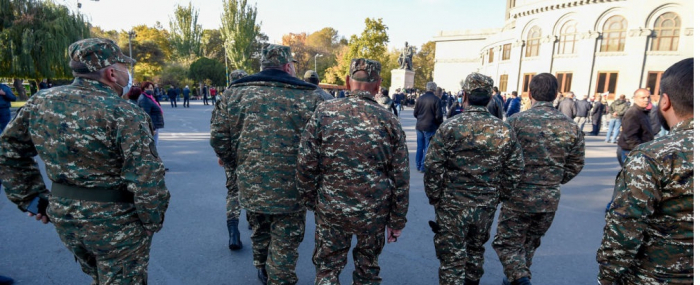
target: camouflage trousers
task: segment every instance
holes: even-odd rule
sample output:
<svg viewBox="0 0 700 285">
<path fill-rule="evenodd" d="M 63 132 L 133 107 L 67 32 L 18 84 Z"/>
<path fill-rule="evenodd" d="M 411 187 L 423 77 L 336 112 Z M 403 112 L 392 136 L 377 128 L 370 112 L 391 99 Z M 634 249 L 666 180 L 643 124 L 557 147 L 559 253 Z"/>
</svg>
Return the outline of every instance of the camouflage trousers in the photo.
<svg viewBox="0 0 700 285">
<path fill-rule="evenodd" d="M 234 169 L 225 168 L 226 182 L 227 193 L 226 202 L 226 206 L 227 220 L 238 220 L 240 217 L 241 209 L 239 199 L 239 190 L 237 184 L 236 174 Z"/>
<path fill-rule="evenodd" d="M 440 284 L 465 284 L 465 279 L 474 280 L 479 280 L 484 273 L 483 267 L 485 250 L 484 245 L 490 237 L 490 229 L 493 222 L 496 209 L 489 207 L 467 207 L 459 209 L 444 209 L 438 206 L 436 210 L 436 221 L 439 227 L 438 233 L 434 235 L 434 241 L 436 253 L 440 262 L 439 275 Z"/>
<path fill-rule="evenodd" d="M 536 249 L 540 246 L 541 240 L 551 225 L 555 216 L 555 212 L 548 212 L 534 213 L 513 211 L 507 208 L 502 208 L 498 220 L 497 233 L 492 244 L 503 266 L 505 274 L 508 280 L 512 282 L 518 279 L 525 277 L 532 278 L 530 268 Z"/>
<path fill-rule="evenodd" d="M 57 232 L 63 243 L 72 253 L 84 272 L 93 278 L 93 284 L 148 284 L 147 270 L 152 236 L 148 235 L 134 211 L 132 205 L 121 203 L 103 203 L 82 201 L 59 198 L 52 198 L 48 214 L 55 226 Z M 129 215 L 120 215 L 129 207 L 133 210 Z M 110 218 L 109 208 L 113 208 L 114 218 Z M 55 203 L 56 199 L 65 203 Z"/>
<path fill-rule="evenodd" d="M 338 277 L 340 273 L 347 263 L 347 254 L 351 245 L 353 234 L 352 232 L 337 225 L 323 221 L 317 216 L 316 219 L 315 242 L 315 247 L 313 255 L 313 262 L 316 268 L 316 275 L 315 284 L 320 285 L 331 285 L 340 284 Z M 353 257 L 355 268 L 353 272 L 353 284 L 380 284 L 383 278 L 379 277 L 380 269 L 378 262 L 378 258 L 385 244 L 385 231 L 382 229 L 375 233 L 357 235 L 357 243 L 353 251 Z"/>
<path fill-rule="evenodd" d="M 306 211 L 286 214 L 264 214 L 247 211 L 248 222 L 252 225 L 252 233 L 251 237 L 253 252 L 253 261 L 256 268 L 265 268 L 268 274 L 268 284 L 296 284 L 298 280 L 295 271 L 298 258 L 298 248 L 304 237 L 305 231 Z"/>
</svg>

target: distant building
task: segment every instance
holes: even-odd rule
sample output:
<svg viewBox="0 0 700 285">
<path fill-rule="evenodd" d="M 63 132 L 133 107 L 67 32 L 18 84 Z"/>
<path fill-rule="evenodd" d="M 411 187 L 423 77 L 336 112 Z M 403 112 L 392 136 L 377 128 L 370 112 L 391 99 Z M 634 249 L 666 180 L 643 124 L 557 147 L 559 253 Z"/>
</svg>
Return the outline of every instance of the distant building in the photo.
<svg viewBox="0 0 700 285">
<path fill-rule="evenodd" d="M 694 57 L 694 4 L 692 0 L 663 1 L 659 0 L 507 0 L 506 25 L 500 29 L 453 31 L 442 31 L 434 38 L 436 45 L 434 81 L 449 90 L 458 91 L 460 82 L 471 72 L 478 72 L 491 76 L 499 90 L 506 92 L 517 90 L 519 94 L 528 92 L 529 80 L 536 74 L 544 72 L 552 73 L 559 79 L 561 92 L 572 91 L 578 94 L 600 94 L 609 91 L 611 100 L 620 94 L 632 95 L 637 88 L 649 88 L 653 96 L 659 94 L 659 82 L 663 71 L 676 62 L 689 57 Z"/>
</svg>

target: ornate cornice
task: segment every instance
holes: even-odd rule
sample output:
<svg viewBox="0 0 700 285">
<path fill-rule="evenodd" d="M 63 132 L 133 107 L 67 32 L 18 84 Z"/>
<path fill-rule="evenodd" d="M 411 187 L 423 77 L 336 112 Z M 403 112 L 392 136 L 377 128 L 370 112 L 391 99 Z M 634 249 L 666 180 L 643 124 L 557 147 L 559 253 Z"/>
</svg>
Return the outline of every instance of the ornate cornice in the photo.
<svg viewBox="0 0 700 285">
<path fill-rule="evenodd" d="M 603 4 L 612 2 L 616 2 L 627 1 L 625 0 L 582 0 L 570 1 L 561 0 L 559 1 L 548 1 L 537 6 L 531 5 L 533 7 L 527 7 L 528 5 L 521 8 L 515 8 L 511 10 L 510 14 L 511 18 L 517 18 L 535 15 L 540 13 L 569 8 L 595 4 Z"/>
<path fill-rule="evenodd" d="M 631 29 L 628 31 L 628 35 L 631 37 L 638 37 L 645 36 L 649 36 L 652 34 L 652 30 L 650 29 L 644 29 L 640 27 L 640 28 L 635 29 Z"/>
<path fill-rule="evenodd" d="M 438 63 L 461 63 L 476 62 L 480 62 L 480 58 L 478 59 L 457 58 L 456 58 L 452 58 L 448 59 L 436 59 L 435 62 Z"/>
<path fill-rule="evenodd" d="M 578 36 L 582 39 L 596 39 L 601 37 L 601 33 L 596 31 L 592 31 L 588 30 L 590 31 L 579 33 Z"/>
<path fill-rule="evenodd" d="M 548 43 L 555 42 L 558 38 L 557 36 L 553 35 L 548 35 L 541 38 L 541 40 L 542 43 Z"/>
</svg>

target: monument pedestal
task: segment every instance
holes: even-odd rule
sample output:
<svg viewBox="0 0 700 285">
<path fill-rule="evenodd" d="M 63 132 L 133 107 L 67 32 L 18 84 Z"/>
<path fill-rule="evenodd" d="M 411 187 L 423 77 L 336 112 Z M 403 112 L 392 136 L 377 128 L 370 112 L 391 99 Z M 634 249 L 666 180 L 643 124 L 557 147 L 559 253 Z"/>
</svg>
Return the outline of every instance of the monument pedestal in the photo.
<svg viewBox="0 0 700 285">
<path fill-rule="evenodd" d="M 391 71 L 392 75 L 392 81 L 391 86 L 389 90 L 389 94 L 395 93 L 397 88 L 398 89 L 413 88 L 414 86 L 415 72 L 410 70 L 404 69 L 395 69 Z"/>
</svg>

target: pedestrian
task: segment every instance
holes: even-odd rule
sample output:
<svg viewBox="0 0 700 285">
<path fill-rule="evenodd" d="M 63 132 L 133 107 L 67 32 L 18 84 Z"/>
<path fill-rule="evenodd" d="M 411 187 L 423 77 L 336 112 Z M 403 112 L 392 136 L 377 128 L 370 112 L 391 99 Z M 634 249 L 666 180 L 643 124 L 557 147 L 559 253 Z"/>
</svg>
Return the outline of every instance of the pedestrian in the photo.
<svg viewBox="0 0 700 285">
<path fill-rule="evenodd" d="M 17 99 L 10 87 L 4 84 L 0 83 L 0 135 L 2 132 L 9 123 L 11 119 L 11 102 L 13 102 Z"/>
<path fill-rule="evenodd" d="M 317 86 L 316 92 L 325 100 L 330 100 L 335 99 L 335 97 L 320 87 L 318 87 L 320 81 L 318 75 L 315 71 L 311 70 L 307 70 L 304 75 L 304 81 L 312 84 Z"/>
<path fill-rule="evenodd" d="M 435 223 L 430 223 L 435 233 L 434 240 L 436 255 L 440 262 L 439 273 L 440 284 L 478 284 L 483 274 L 484 252 L 484 245 L 489 239 L 489 234 L 499 200 L 499 191 L 509 192 L 514 191 L 523 170 L 523 155 L 513 129 L 501 120 L 490 115 L 485 107 L 491 100 L 492 79 L 480 73 L 470 73 L 463 82 L 466 108 L 462 114 L 442 124 L 433 138 L 427 153 L 425 163 L 426 173 L 424 177 L 425 191 L 430 204 L 435 206 Z"/>
<path fill-rule="evenodd" d="M 508 105 L 506 109 L 506 117 L 509 117 L 519 112 L 520 112 L 521 105 L 521 101 L 520 97 L 517 96 L 517 92 L 513 92 L 512 94 L 511 92 L 511 98 L 509 98 L 509 102 L 510 101 L 507 105 Z"/>
<path fill-rule="evenodd" d="M 446 92 L 444 92 L 443 88 L 439 87 L 438 88 L 436 95 L 440 97 L 438 98 L 441 98 L 441 105 L 443 117 L 447 115 L 447 109 L 449 106 L 447 105 L 448 101 L 448 96 Z"/>
<path fill-rule="evenodd" d="M 400 92 L 400 89 L 397 89 L 395 93 L 392 96 L 392 100 L 394 101 L 395 105 L 395 109 L 397 109 L 399 115 L 403 108 L 403 102 L 405 98 L 405 95 Z"/>
<path fill-rule="evenodd" d="M 583 133 L 570 118 L 555 109 L 552 102 L 556 97 L 558 86 L 557 78 L 548 73 L 542 73 L 533 77 L 530 83 L 528 96 L 533 103 L 530 110 L 516 114 L 506 121 L 512 127 L 522 148 L 525 167 L 527 169 L 521 177 L 517 188 L 510 191 L 506 190 L 501 193 L 502 206 L 498 220 L 497 233 L 492 244 L 503 266 L 505 277 L 502 284 L 523 285 L 529 284 L 532 277 L 530 269 L 536 249 L 540 246 L 541 239 L 552 224 L 559 202 L 561 184 L 565 184 L 575 177 L 584 168 L 585 144 Z M 565 104 L 565 99 L 559 105 Z"/>
<path fill-rule="evenodd" d="M 190 106 L 190 95 L 191 91 L 188 85 L 186 85 L 182 92 L 183 92 L 183 107 L 185 108 L 189 108 Z"/>
<path fill-rule="evenodd" d="M 610 118 L 611 115 L 609 111 L 610 111 L 608 99 L 608 94 L 610 93 L 606 92 L 601 95 L 601 103 L 603 106 L 603 112 L 602 123 L 601 127 L 607 131 L 608 129 Z"/>
<path fill-rule="evenodd" d="M 440 98 L 433 93 L 438 91 L 437 85 L 433 82 L 428 82 L 426 85 L 426 92 L 417 99 L 414 109 L 414 117 L 417 119 L 415 128 L 417 135 L 416 167 L 419 172 L 424 173 L 424 160 L 431 138 L 435 133 L 438 128 L 443 121 L 443 118 Z"/>
<path fill-rule="evenodd" d="M 457 100 L 455 100 L 453 104 L 448 111 L 447 119 L 448 117 L 448 119 L 462 113 L 464 110 L 463 95 L 461 94 L 462 90 L 458 93 L 458 97 Z"/>
<path fill-rule="evenodd" d="M 296 78 L 295 61 L 288 46 L 266 44 L 263 49 L 262 71 L 235 81 L 215 106 L 212 116 L 210 144 L 225 166 L 235 170 L 241 208 L 246 210 L 253 232 L 251 236 L 254 266 L 258 269 L 258 278 L 264 283 L 277 284 L 295 284 L 298 280 L 295 270 L 298 254 L 297 250 L 304 237 L 306 211 L 295 183 L 295 174 L 301 131 L 317 107 L 324 100 L 315 91 L 317 87 Z"/>
<path fill-rule="evenodd" d="M 575 101 L 573 100 L 574 96 L 574 92 L 565 92 L 564 95 L 563 99 L 561 99 L 557 108 L 559 111 L 569 118 L 573 120 L 576 116 L 576 114 L 577 114 Z"/>
<path fill-rule="evenodd" d="M 625 113 L 629 108 L 624 94 L 617 99 L 610 104 L 608 109 L 611 117 L 609 121 L 605 142 L 617 144 L 618 136 L 620 130 L 621 124 L 622 119 Z"/>
<path fill-rule="evenodd" d="M 167 95 L 169 99 L 171 104 L 171 108 L 177 108 L 177 102 L 176 100 L 177 96 L 177 92 L 175 88 L 171 85 L 167 91 Z"/>
<path fill-rule="evenodd" d="M 521 105 L 520 112 L 522 112 L 530 109 L 532 104 L 528 96 L 526 96 L 523 94 L 522 94 L 519 96 L 521 100 Z M 512 93 L 517 95 L 517 91 L 512 91 Z"/>
<path fill-rule="evenodd" d="M 650 109 L 646 109 L 649 105 L 650 91 L 644 88 L 641 88 L 636 90 L 633 96 L 634 105 L 628 108 L 623 117 L 621 123 L 622 131 L 618 140 L 617 156 L 620 166 L 622 166 L 626 159 L 628 153 L 640 144 L 650 141 L 654 139 L 654 135 L 648 113 Z"/>
<path fill-rule="evenodd" d="M 381 106 L 392 112 L 394 115 L 398 117 L 398 111 L 393 101 L 388 95 L 388 90 L 384 87 L 380 88 L 380 92 L 374 96 L 374 100 Z"/>
<path fill-rule="evenodd" d="M 500 119 L 503 120 L 504 114 L 506 110 L 505 109 L 505 103 L 503 99 L 499 94 L 498 88 L 494 86 L 492 92 L 492 98 L 490 102 L 488 103 L 487 108 L 490 114 L 491 114 L 495 117 Z"/>
<path fill-rule="evenodd" d="M 656 138 L 660 137 L 659 134 L 662 129 L 661 126 L 659 119 L 658 105 L 658 101 L 652 101 L 648 107 L 649 111 L 649 118 L 654 136 Z"/>
<path fill-rule="evenodd" d="M 589 103 L 587 95 L 580 95 L 577 101 L 574 102 L 576 111 L 574 121 L 579 127 L 582 132 L 585 125 L 587 119 L 588 121 L 590 110 L 591 112 L 592 105 Z"/>
<path fill-rule="evenodd" d="M 216 105 L 216 103 L 217 97 L 216 99 L 217 93 L 217 89 L 213 86 L 211 86 L 209 90 L 209 92 L 211 99 L 213 105 Z"/>
<path fill-rule="evenodd" d="M 316 222 L 315 243 L 313 262 L 316 268 L 315 284 L 339 284 L 339 275 L 345 265 L 354 234 L 358 240 L 353 252 L 355 268 L 353 275 L 353 284 L 378 284 L 382 281 L 378 259 L 385 244 L 385 237 L 389 243 L 396 242 L 405 226 L 409 202 L 409 162 L 405 136 L 398 118 L 373 100 L 381 85 L 381 64 L 377 61 L 359 58 L 351 60 L 349 73 L 345 81 L 350 90 L 345 100 L 330 101 L 319 106 L 303 132 L 299 152 L 297 171 L 297 180 L 305 205 L 315 213 Z M 334 156 L 333 160 L 322 159 Z M 388 90 L 384 89 L 389 100 Z M 331 116 L 335 120 L 326 120 Z"/>
<path fill-rule="evenodd" d="M 602 241 L 597 253 L 597 260 L 599 264 L 598 283 L 603 285 L 622 284 L 693 284 L 694 280 L 694 96 L 694 58 L 689 58 L 674 64 L 663 73 L 660 84 L 662 94 L 659 103 L 659 120 L 663 128 L 670 131 L 668 135 L 637 147 L 631 152 L 616 179 L 612 201 L 606 215 Z"/>
<path fill-rule="evenodd" d="M 209 105 L 208 101 L 208 97 L 209 91 L 208 87 L 206 85 L 202 87 L 202 91 L 201 91 L 203 98 L 203 105 Z"/>
<path fill-rule="evenodd" d="M 591 132 L 587 134 L 593 136 L 598 136 L 600 131 L 602 117 L 604 116 L 605 105 L 602 104 L 600 95 L 595 95 L 594 98 L 590 113 L 592 128 Z"/>
<path fill-rule="evenodd" d="M 78 41 L 68 46 L 69 64 L 75 78 L 72 84 L 42 90 L 32 96 L 0 138 L 0 176 L 4 181 L 7 197 L 23 211 L 30 210 L 31 202 L 39 205 L 30 215 L 45 223 L 52 222 L 62 242 L 72 253 L 84 272 L 93 279 L 93 284 L 146 284 L 150 249 L 153 234 L 162 228 L 170 195 L 165 185 L 163 165 L 156 151 L 149 120 L 145 113 L 136 106 L 119 97 L 130 91 L 132 79 L 128 66 L 135 61 L 123 54 L 116 43 L 108 39 L 90 38 Z M 52 182 L 51 192 L 47 188 L 34 158 L 37 154 L 46 164 L 46 174 Z"/>
</svg>

